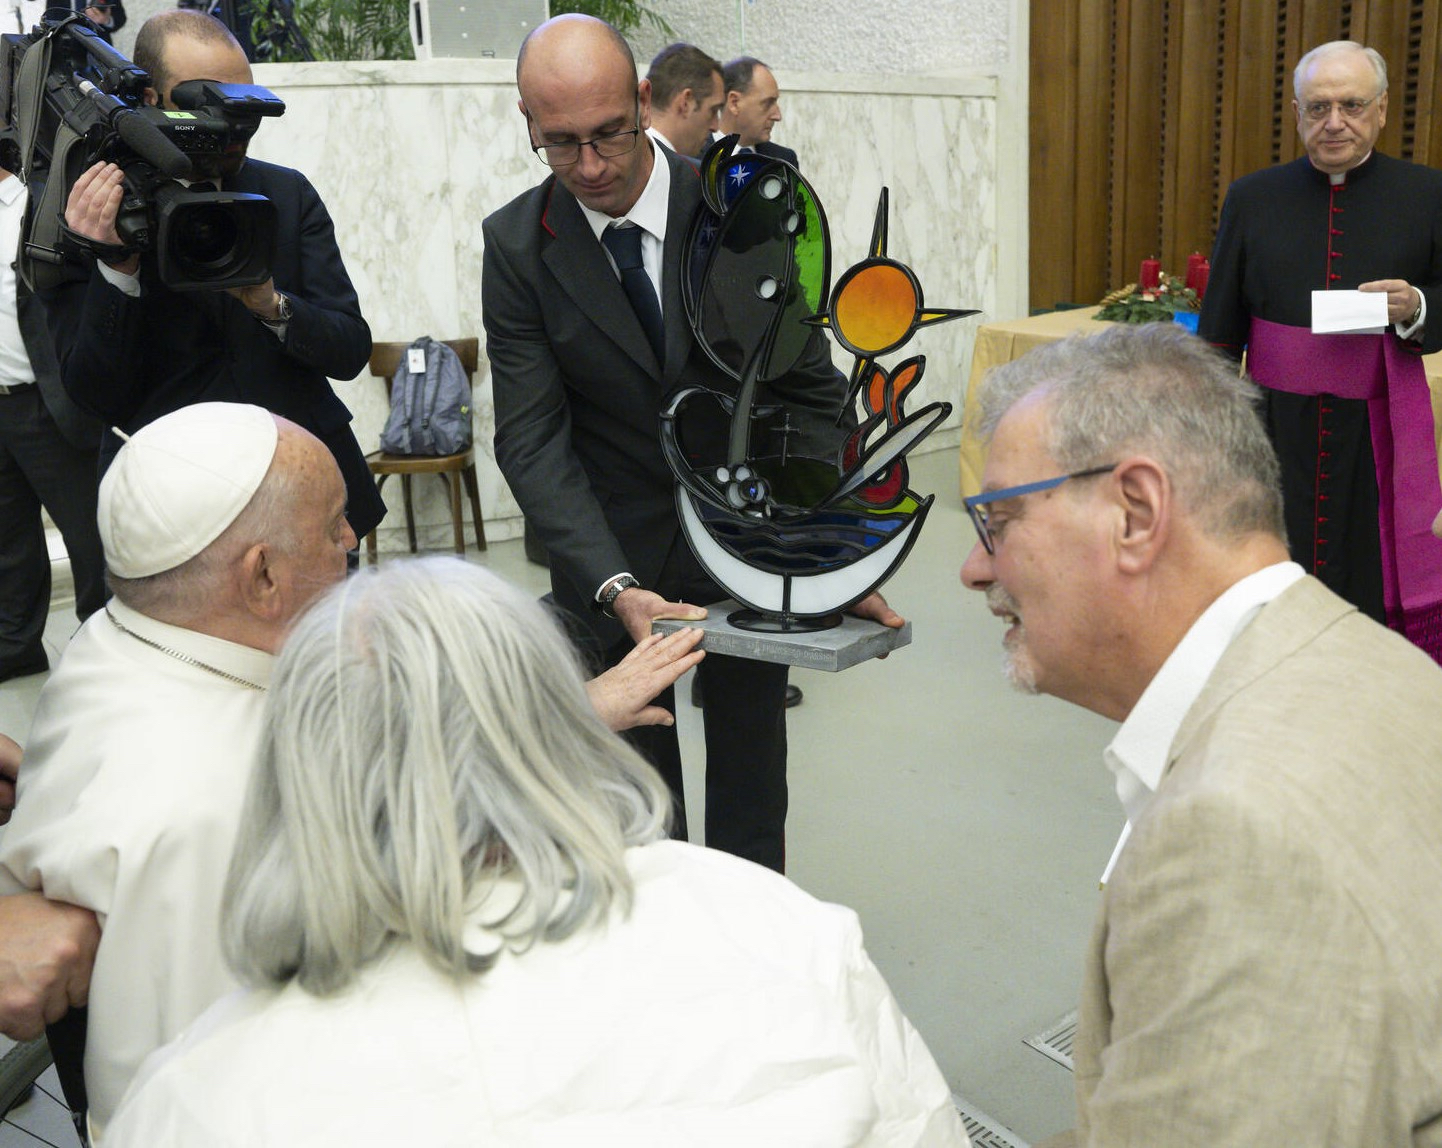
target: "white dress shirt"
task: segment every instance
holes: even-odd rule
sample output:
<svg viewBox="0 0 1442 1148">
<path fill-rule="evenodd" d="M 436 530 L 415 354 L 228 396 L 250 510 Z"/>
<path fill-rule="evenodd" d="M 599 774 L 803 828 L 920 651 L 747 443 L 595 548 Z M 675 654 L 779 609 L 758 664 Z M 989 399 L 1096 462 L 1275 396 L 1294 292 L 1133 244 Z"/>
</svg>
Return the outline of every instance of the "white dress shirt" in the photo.
<svg viewBox="0 0 1442 1148">
<path fill-rule="evenodd" d="M 624 216 L 612 217 L 577 202 L 599 242 L 603 231 L 609 226 L 629 223 L 642 229 L 642 256 L 643 266 L 654 287 L 664 319 L 664 296 L 662 288 L 663 252 L 668 219 L 671 179 L 669 163 L 664 155 L 652 147 L 653 157 L 652 172 L 638 200 Z M 608 260 L 615 271 L 614 261 L 606 251 Z"/>
<path fill-rule="evenodd" d="M 1262 608 L 1306 574 L 1300 565 L 1289 561 L 1269 566 L 1238 581 L 1220 596 L 1202 613 L 1157 672 L 1105 751 L 1103 760 L 1116 777 L 1116 790 L 1128 819 L 1101 879 L 1104 885 L 1125 846 L 1132 825 L 1145 809 L 1164 777 L 1173 741 L 1183 721 L 1231 642 L 1240 634 Z"/>
<path fill-rule="evenodd" d="M 0 385 L 12 387 L 35 383 L 35 378 L 18 321 L 14 260 L 19 250 L 19 241 L 28 198 L 26 186 L 14 175 L 9 173 L 0 182 L 0 256 L 0 331 Z"/>
</svg>

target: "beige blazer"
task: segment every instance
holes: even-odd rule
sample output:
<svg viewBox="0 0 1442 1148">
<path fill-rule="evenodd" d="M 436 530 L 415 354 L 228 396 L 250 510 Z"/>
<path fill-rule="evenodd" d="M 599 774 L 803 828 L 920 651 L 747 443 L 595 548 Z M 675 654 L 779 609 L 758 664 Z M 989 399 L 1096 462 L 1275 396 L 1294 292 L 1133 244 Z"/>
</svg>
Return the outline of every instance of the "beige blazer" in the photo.
<svg viewBox="0 0 1442 1148">
<path fill-rule="evenodd" d="M 1085 974 L 1076 1055 L 1080 1144 L 1158 1148 L 1285 1145 L 1348 1148 L 1442 1145 L 1442 669 L 1404 639 L 1373 623 L 1308 576 L 1266 607 L 1227 651 L 1178 732 L 1162 786 L 1139 820 L 1105 890 Z"/>
</svg>

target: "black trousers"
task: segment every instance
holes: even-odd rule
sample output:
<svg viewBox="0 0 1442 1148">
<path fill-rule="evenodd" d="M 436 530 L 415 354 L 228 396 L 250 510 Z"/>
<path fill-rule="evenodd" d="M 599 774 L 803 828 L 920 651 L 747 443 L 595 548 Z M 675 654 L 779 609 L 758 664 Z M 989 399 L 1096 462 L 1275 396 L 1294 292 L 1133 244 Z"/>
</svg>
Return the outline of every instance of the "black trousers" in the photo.
<svg viewBox="0 0 1442 1148">
<path fill-rule="evenodd" d="M 787 666 L 708 654 L 698 667 L 704 693 L 706 846 L 738 855 L 779 872 L 785 871 L 785 824 L 788 802 L 785 692 L 788 674 Z M 657 769 L 672 792 L 678 814 L 673 836 L 684 840 L 687 835 L 680 749 L 675 727 L 649 726 L 628 731 L 627 738 Z M 708 606 L 724 596 L 699 566 L 684 540 L 679 535 L 656 588 L 665 598 Z M 607 663 L 613 665 L 632 648 L 629 639 L 607 651 Z M 658 697 L 655 704 L 676 712 L 673 688 Z"/>
<path fill-rule="evenodd" d="M 318 436 L 331 452 L 341 471 L 347 492 L 347 519 L 358 540 L 362 540 L 379 525 L 386 512 L 386 507 L 350 425 L 346 424 L 333 431 Z"/>
<path fill-rule="evenodd" d="M 42 640 L 49 608 L 51 585 L 50 565 L 41 518 L 42 504 L 62 533 L 74 577 L 77 615 L 82 621 L 105 602 L 104 559 L 96 524 L 98 481 L 97 451 L 77 449 L 66 439 L 50 415 L 36 386 L 32 385 L 0 397 L 0 677 L 41 670 L 47 667 Z"/>
</svg>

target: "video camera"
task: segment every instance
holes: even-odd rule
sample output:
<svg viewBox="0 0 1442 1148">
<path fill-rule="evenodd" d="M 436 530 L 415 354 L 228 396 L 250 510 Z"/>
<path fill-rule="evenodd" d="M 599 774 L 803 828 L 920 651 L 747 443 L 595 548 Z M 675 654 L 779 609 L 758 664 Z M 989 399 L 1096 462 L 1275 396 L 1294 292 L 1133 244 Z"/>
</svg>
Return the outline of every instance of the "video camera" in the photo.
<svg viewBox="0 0 1442 1148">
<path fill-rule="evenodd" d="M 264 117 L 284 114 L 284 102 L 263 87 L 198 80 L 176 85 L 169 98 L 178 111 L 144 105 L 143 95 L 151 77 L 104 41 L 82 16 L 45 17 L 28 35 L 0 35 L 0 138 L 5 167 L 18 173 L 30 189 L 30 204 L 22 234 L 18 267 L 32 290 L 55 285 L 74 276 L 74 264 L 86 253 L 115 261 L 134 251 L 154 251 L 161 280 L 174 291 L 205 290 L 263 283 L 270 275 L 276 232 L 275 206 L 263 196 L 187 186 L 183 181 L 216 179 L 242 152 Z M 115 162 L 125 174 L 125 193 L 116 223 L 121 246 L 99 244 L 69 230 L 63 218 L 69 192 L 80 175 L 97 161 Z"/>
</svg>

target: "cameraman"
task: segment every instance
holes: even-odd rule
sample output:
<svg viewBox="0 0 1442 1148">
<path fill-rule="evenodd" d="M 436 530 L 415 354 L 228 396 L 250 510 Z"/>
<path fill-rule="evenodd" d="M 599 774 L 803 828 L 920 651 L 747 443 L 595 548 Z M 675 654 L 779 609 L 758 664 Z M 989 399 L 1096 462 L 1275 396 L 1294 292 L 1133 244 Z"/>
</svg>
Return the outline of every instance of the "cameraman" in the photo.
<svg viewBox="0 0 1442 1148">
<path fill-rule="evenodd" d="M 208 177 L 224 191 L 262 194 L 275 204 L 278 221 L 272 278 L 261 285 L 210 292 L 174 292 L 161 283 L 152 257 L 130 253 L 109 264 L 97 259 L 89 274 L 44 293 L 66 388 L 78 403 L 129 432 L 166 413 L 198 401 L 238 401 L 258 404 L 309 429 L 332 451 L 346 481 L 349 522 L 359 539 L 377 526 L 385 509 L 351 429 L 349 412 L 333 391 L 327 378 L 352 379 L 367 363 L 372 339 L 335 242 L 333 224 L 316 191 L 300 172 L 245 158 L 245 143 L 233 143 Z M 227 27 L 204 13 L 181 9 L 155 14 L 142 25 L 135 46 L 135 63 L 152 77 L 145 101 L 169 109 L 174 86 L 193 79 L 252 85 L 251 65 Z M 70 193 L 64 217 L 71 230 L 100 243 L 119 244 L 115 222 L 123 195 L 123 172 L 113 163 L 97 163 L 80 176 Z M 101 457 L 104 466 L 119 445 L 107 434 Z"/>
</svg>

